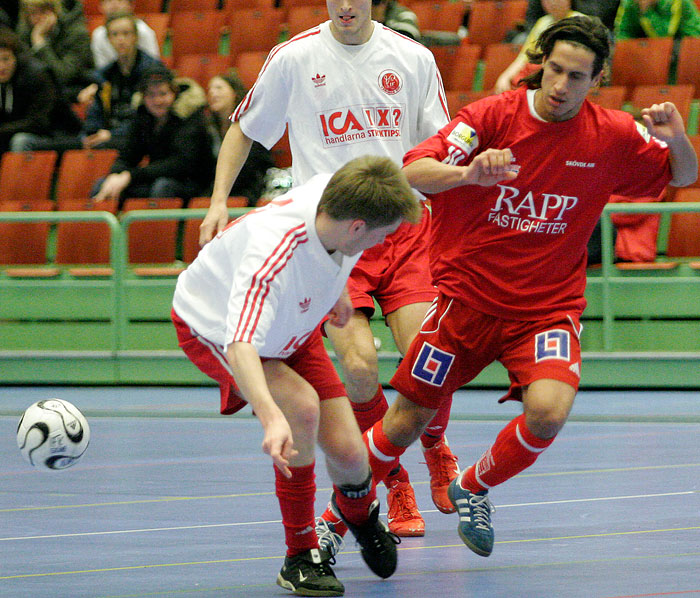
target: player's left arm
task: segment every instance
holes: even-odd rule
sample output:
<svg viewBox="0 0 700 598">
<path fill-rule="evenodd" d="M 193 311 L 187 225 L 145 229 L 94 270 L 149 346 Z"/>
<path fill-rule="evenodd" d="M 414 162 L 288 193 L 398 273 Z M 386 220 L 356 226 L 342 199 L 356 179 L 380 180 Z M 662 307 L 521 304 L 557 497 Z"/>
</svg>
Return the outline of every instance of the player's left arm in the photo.
<svg viewBox="0 0 700 598">
<path fill-rule="evenodd" d="M 683 119 L 674 104 L 670 102 L 665 102 L 661 104 L 656 104 L 642 110 L 642 118 L 650 134 L 668 145 L 670 152 L 670 164 L 672 175 L 671 185 L 679 187 L 690 185 L 696 181 L 698 174 L 698 159 L 691 143 L 686 134 Z"/>
</svg>

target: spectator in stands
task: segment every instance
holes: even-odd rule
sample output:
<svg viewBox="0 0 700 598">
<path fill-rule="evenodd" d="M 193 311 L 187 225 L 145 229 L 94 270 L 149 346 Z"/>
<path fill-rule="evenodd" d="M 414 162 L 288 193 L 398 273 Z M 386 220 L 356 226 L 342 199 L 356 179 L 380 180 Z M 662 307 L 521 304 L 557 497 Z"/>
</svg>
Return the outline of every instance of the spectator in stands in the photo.
<svg viewBox="0 0 700 598">
<path fill-rule="evenodd" d="M 612 32 L 615 26 L 615 21 L 618 9 L 621 0 L 572 0 L 572 9 L 589 16 L 596 16 L 600 18 L 604 25 Z M 540 0 L 529 0 L 525 18 L 524 31 L 525 33 L 522 39 L 512 38 L 513 43 L 522 43 L 528 33 L 538 19 L 546 15 L 546 12 Z"/>
<path fill-rule="evenodd" d="M 91 82 L 91 74 L 93 62 L 89 44 L 89 35 L 83 20 L 76 18 L 74 13 L 63 14 L 61 0 L 21 0 L 20 22 L 17 31 L 22 41 L 30 48 L 31 54 L 46 64 L 52 72 L 56 81 L 60 86 L 68 99 L 74 101 L 79 91 Z"/>
<path fill-rule="evenodd" d="M 624 39 L 650 37 L 669 37 L 680 38 L 686 36 L 700 37 L 700 14 L 693 0 L 622 0 L 616 23 L 615 33 L 617 39 Z"/>
<path fill-rule="evenodd" d="M 5 27 L 0 27 L 0 152 L 26 150 L 26 140 L 38 135 L 46 135 L 47 131 L 57 132 L 79 130 L 80 122 L 60 94 L 46 65 L 32 57 L 21 53 L 21 43 L 16 33 Z"/>
<path fill-rule="evenodd" d="M 572 0 L 538 0 L 546 14 L 538 19 L 530 31 L 519 53 L 513 61 L 498 78 L 494 87 L 494 92 L 499 93 L 516 88 L 521 77 L 527 76 L 532 68 L 539 68 L 539 65 L 531 67 L 527 54 L 528 50 L 533 50 L 541 33 L 555 22 L 567 17 L 582 16 L 580 12 L 571 9 Z"/>
<path fill-rule="evenodd" d="M 215 76 L 209 81 L 207 93 L 207 119 L 212 140 L 213 159 L 217 159 L 222 140 L 231 123 L 229 118 L 238 104 L 244 97 L 247 91 L 235 70 L 231 69 L 225 73 Z M 259 143 L 254 141 L 247 159 L 230 192 L 231 196 L 244 196 L 248 198 L 250 207 L 255 205 L 265 189 L 265 175 L 268 169 L 275 165 L 270 152 Z"/>
<path fill-rule="evenodd" d="M 91 48 L 96 69 L 102 69 L 117 60 L 117 53 L 109 36 L 105 25 L 97 27 L 93 32 L 91 38 Z M 138 48 L 143 52 L 156 59 L 160 58 L 160 51 L 155 32 L 141 19 L 135 18 L 138 40 Z M 133 2 L 129 0 L 101 0 L 99 6 L 102 13 L 108 18 L 111 14 L 128 12 L 133 14 Z"/>
<path fill-rule="evenodd" d="M 184 79 L 175 80 L 173 72 L 161 65 L 155 65 L 144 72 L 139 87 L 143 99 L 129 125 L 125 144 L 111 170 L 111 174 L 97 183 L 93 194 L 96 200 L 111 199 L 124 199 L 130 197 L 179 197 L 187 200 L 191 197 L 206 194 L 212 184 L 215 165 L 211 150 L 211 142 L 203 112 L 206 101 L 205 91 L 192 80 Z"/>
<path fill-rule="evenodd" d="M 421 35 L 418 20 L 416 14 L 408 8 L 393 0 L 372 0 L 372 19 L 383 24 L 392 29 L 415 40 L 420 41 Z"/>
</svg>

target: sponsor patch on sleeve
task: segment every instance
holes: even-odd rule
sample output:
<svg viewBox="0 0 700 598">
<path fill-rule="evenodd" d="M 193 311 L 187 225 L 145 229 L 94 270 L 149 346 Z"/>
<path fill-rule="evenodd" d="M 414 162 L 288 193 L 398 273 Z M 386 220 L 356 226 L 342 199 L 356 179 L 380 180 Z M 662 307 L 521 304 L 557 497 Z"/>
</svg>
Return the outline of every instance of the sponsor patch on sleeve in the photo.
<svg viewBox="0 0 700 598">
<path fill-rule="evenodd" d="M 447 137 L 447 142 L 463 151 L 466 155 L 470 155 L 478 146 L 478 137 L 476 131 L 465 123 L 459 122 L 453 129 Z"/>
</svg>

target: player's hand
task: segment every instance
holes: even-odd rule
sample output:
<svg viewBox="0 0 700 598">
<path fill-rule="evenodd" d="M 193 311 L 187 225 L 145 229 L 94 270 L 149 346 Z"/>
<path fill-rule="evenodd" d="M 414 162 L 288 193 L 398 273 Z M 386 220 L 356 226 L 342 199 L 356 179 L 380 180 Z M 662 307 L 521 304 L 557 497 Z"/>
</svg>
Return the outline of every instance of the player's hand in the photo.
<svg viewBox="0 0 700 598">
<path fill-rule="evenodd" d="M 290 459 L 298 454 L 297 450 L 293 448 L 293 439 L 291 430 L 285 418 L 281 417 L 269 423 L 265 428 L 265 434 L 262 446 L 263 451 L 271 457 L 275 466 L 288 478 L 291 478 L 292 473 L 289 467 Z"/>
<path fill-rule="evenodd" d="M 328 323 L 336 327 L 341 328 L 345 326 L 353 315 L 354 311 L 347 289 L 344 289 L 343 293 L 329 313 L 328 316 Z"/>
<path fill-rule="evenodd" d="M 665 102 L 661 104 L 655 104 L 648 108 L 642 109 L 641 113 L 643 121 L 650 134 L 661 141 L 668 142 L 676 138 L 685 134 L 685 128 L 682 117 L 673 103 L 669 102 Z"/>
<path fill-rule="evenodd" d="M 518 173 L 518 167 L 513 164 L 514 160 L 513 155 L 510 149 L 496 149 L 490 148 L 475 157 L 471 163 L 464 168 L 464 184 L 469 185 L 492 186 L 502 181 L 509 181 L 515 179 Z"/>
<path fill-rule="evenodd" d="M 199 245 L 203 246 L 207 243 L 212 240 L 217 233 L 224 229 L 228 222 L 228 210 L 226 204 L 212 203 L 205 217 L 200 226 Z"/>
</svg>

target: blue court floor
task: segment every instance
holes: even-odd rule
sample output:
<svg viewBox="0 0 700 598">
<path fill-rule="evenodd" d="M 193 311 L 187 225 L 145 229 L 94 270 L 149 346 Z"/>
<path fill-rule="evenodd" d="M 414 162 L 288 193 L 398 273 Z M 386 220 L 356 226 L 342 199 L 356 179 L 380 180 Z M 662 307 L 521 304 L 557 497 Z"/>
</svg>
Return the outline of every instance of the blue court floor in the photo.
<svg viewBox="0 0 700 598">
<path fill-rule="evenodd" d="M 0 387 L 0 598 L 283 597 L 292 595 L 274 584 L 285 551 L 270 459 L 260 451 L 261 429 L 250 415 L 226 418 L 216 415 L 218 392 L 212 388 L 50 388 Z M 601 598 L 700 597 L 700 392 L 584 391 L 579 394 L 571 419 L 554 444 L 526 472 L 491 491 L 497 544 L 490 558 L 481 558 L 464 547 L 456 532 L 457 516 L 438 513 L 430 500 L 427 470 L 418 447 L 410 447 L 403 460 L 411 475 L 426 525 L 426 537 L 405 539 L 399 547 L 399 567 L 394 577 L 383 581 L 370 574 L 351 540 L 334 568 L 349 597 Z M 91 423 L 92 443 L 81 461 L 69 470 L 47 473 L 34 470 L 22 460 L 14 440 L 19 413 L 33 401 L 51 397 L 65 398 L 81 408 Z M 518 413 L 518 404 L 497 405 L 498 392 L 470 391 L 457 395 L 447 436 L 463 467 L 471 464 L 490 445 L 505 421 Z M 319 457 L 317 513 L 329 498 L 330 483 Z"/>
</svg>

